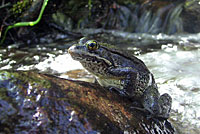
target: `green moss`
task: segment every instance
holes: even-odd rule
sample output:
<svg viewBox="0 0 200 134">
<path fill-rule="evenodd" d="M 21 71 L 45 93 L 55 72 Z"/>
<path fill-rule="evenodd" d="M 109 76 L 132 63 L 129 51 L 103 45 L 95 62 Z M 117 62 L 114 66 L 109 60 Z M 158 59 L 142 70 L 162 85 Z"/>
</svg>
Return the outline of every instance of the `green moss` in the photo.
<svg viewBox="0 0 200 134">
<path fill-rule="evenodd" d="M 16 83 L 16 81 L 19 81 L 23 83 L 21 84 L 29 84 L 36 87 L 39 86 L 45 88 L 49 88 L 51 87 L 51 83 L 49 81 L 39 77 L 36 75 L 33 74 L 35 73 L 25 72 L 19 72 L 15 71 L 17 72 L 5 71 L 1 71 L 0 74 L 0 81 L 4 81 L 7 80 L 11 82 Z"/>
</svg>

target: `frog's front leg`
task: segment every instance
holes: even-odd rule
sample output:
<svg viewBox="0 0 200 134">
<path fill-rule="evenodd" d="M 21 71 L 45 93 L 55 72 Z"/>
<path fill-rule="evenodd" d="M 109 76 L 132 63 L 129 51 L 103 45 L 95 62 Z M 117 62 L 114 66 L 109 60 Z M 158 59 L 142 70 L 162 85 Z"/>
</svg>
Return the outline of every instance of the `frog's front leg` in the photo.
<svg viewBox="0 0 200 134">
<path fill-rule="evenodd" d="M 129 97 L 132 98 L 141 98 L 139 97 L 143 96 L 144 90 L 147 86 L 152 85 L 153 82 L 154 84 L 154 79 L 152 74 L 151 73 L 147 73 L 139 72 L 133 68 L 131 67 L 111 67 L 113 68 L 109 68 L 107 74 L 113 77 L 114 75 L 114 78 L 118 78 L 120 83 L 117 88 L 118 92 L 122 92 L 120 94 L 124 93 L 124 95 Z M 115 85 L 117 85 L 116 83 Z"/>
<path fill-rule="evenodd" d="M 138 73 L 137 71 L 130 67 L 112 67 L 107 70 L 107 73 L 108 77 L 110 76 L 114 78 L 115 79 L 119 79 L 115 81 L 118 81 L 117 85 L 116 82 L 113 87 L 110 88 L 113 88 L 119 92 L 121 94 L 119 95 L 125 96 L 132 97 L 134 93 L 135 85 L 137 83 Z"/>
<path fill-rule="evenodd" d="M 160 95 L 157 88 L 156 84 L 153 85 L 147 88 L 144 94 L 143 100 L 142 101 L 144 102 L 142 102 L 145 109 L 151 113 L 151 116 L 156 117 L 160 117 L 168 119 L 171 108 L 172 100 L 171 96 L 166 93 L 160 96 Z"/>
</svg>

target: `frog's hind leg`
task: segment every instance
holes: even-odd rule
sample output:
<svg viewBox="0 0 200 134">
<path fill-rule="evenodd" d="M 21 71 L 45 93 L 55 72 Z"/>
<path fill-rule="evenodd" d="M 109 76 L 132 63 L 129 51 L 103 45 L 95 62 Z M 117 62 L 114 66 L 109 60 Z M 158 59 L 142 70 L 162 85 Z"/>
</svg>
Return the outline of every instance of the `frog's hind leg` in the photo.
<svg viewBox="0 0 200 134">
<path fill-rule="evenodd" d="M 161 95 L 159 99 L 159 103 L 161 111 L 160 112 L 159 117 L 166 118 L 166 119 L 169 118 L 170 110 L 171 112 L 172 99 L 170 95 L 166 93 L 162 95 Z"/>
<path fill-rule="evenodd" d="M 157 86 L 154 84 L 148 87 L 147 88 L 144 93 L 144 95 L 142 101 L 143 107 L 153 115 L 158 115 L 160 112 L 159 97 L 160 96 L 158 90 L 157 91 Z"/>
</svg>

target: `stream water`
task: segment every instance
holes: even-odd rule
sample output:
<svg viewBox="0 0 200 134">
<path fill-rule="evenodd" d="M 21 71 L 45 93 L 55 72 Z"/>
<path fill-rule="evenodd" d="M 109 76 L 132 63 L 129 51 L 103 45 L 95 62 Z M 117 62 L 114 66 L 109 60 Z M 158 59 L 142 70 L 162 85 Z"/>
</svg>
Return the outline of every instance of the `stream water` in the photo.
<svg viewBox="0 0 200 134">
<path fill-rule="evenodd" d="M 200 86 L 199 82 L 200 76 L 200 49 L 186 50 L 177 46 L 169 45 L 165 45 L 162 50 L 157 51 L 145 54 L 140 56 L 150 69 L 153 73 L 155 77 L 159 87 L 159 91 L 162 93 L 168 93 L 172 96 L 173 100 L 171 118 L 176 126 L 178 133 L 200 133 L 199 126 L 200 128 L 200 103 L 199 105 L 200 97 Z"/>
<path fill-rule="evenodd" d="M 74 32 L 80 32 L 83 36 L 103 34 L 102 36 L 98 36 L 98 40 L 112 44 L 124 49 L 134 52 L 138 58 L 142 59 L 154 75 L 159 88 L 160 94 L 167 93 L 171 95 L 173 100 L 171 115 L 169 120 L 172 122 L 177 134 L 200 134 L 200 65 L 200 33 L 192 34 L 173 34 L 184 32 L 183 25 L 183 21 L 180 16 L 183 9 L 183 4 L 176 5 L 171 4 L 154 12 L 145 8 L 141 9 L 143 14 L 140 14 L 138 5 L 133 6 L 134 11 L 131 11 L 126 7 L 121 6 L 120 11 L 125 14 L 131 13 L 132 16 L 124 16 L 130 19 L 131 17 L 130 24 L 125 24 L 133 29 L 129 30 L 135 33 L 123 32 L 111 30 L 95 29 L 80 29 Z M 78 62 L 73 60 L 67 52 L 67 49 L 76 42 L 74 41 L 63 40 L 65 41 L 55 43 L 43 44 L 22 47 L 20 44 L 15 44 L 11 45 L 6 48 L 0 48 L 0 70 L 20 70 L 35 71 L 54 75 L 68 79 L 89 81 L 90 82 L 94 81 L 92 75 L 85 71 L 81 64 Z M 122 16 L 120 22 L 124 23 L 128 20 Z M 166 15 L 165 19 L 162 19 L 163 15 Z"/>
<path fill-rule="evenodd" d="M 156 48 L 149 48 L 149 51 L 144 52 L 142 49 L 134 46 L 128 46 L 124 49 L 134 50 L 138 57 L 143 60 L 150 70 L 151 70 L 155 77 L 161 93 L 169 93 L 173 99 L 172 110 L 170 119 L 173 123 L 176 129 L 178 134 L 196 134 L 200 133 L 200 103 L 200 82 L 199 84 L 200 76 L 200 44 L 190 45 L 192 46 L 185 45 L 165 43 L 166 44 L 160 45 L 160 49 Z M 26 47 L 20 48 L 17 44 L 9 46 L 5 49 L 0 48 L 0 60 L 1 70 L 7 69 L 24 70 L 36 70 L 40 72 L 56 75 L 63 78 L 85 80 L 89 81 L 94 80 L 92 76 L 85 71 L 79 62 L 72 60 L 70 56 L 67 52 L 67 48 L 75 42 L 70 42 L 65 44 L 59 43 L 46 44 L 40 45 L 36 45 L 32 47 Z M 155 36 L 152 35 L 152 41 L 156 40 Z M 188 40 L 186 44 L 189 44 Z"/>
</svg>

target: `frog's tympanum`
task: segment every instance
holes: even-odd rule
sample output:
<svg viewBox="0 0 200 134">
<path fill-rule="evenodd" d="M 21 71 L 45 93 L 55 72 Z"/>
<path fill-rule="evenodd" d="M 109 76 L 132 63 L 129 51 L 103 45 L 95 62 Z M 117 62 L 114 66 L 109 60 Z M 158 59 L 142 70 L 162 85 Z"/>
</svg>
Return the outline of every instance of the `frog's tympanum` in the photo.
<svg viewBox="0 0 200 134">
<path fill-rule="evenodd" d="M 144 109 L 151 113 L 151 116 L 156 117 L 168 118 L 171 107 L 172 100 L 170 96 L 166 93 L 160 96 L 158 89 L 153 76 L 144 63 L 144 62 L 139 59 L 131 54 L 114 48 L 107 48 L 108 44 L 98 42 L 94 40 L 88 40 L 82 39 L 79 43 L 74 45 L 70 47 L 68 51 L 71 56 L 75 60 L 79 61 L 83 66 L 88 71 L 95 76 L 99 84 L 104 87 L 113 88 L 118 91 L 120 95 L 137 100 L 143 105 Z"/>
</svg>

